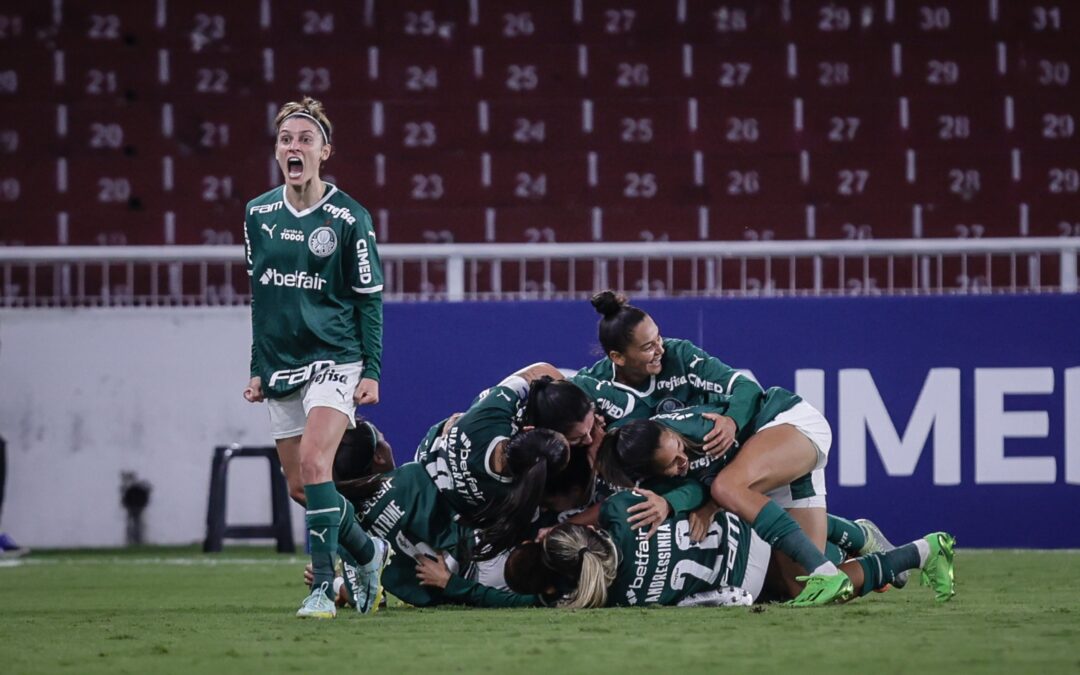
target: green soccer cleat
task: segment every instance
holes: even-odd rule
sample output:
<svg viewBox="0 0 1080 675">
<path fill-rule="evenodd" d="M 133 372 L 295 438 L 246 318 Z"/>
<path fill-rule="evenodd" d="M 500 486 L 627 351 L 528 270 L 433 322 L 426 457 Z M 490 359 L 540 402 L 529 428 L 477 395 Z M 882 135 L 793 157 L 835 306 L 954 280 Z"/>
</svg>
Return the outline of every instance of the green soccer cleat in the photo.
<svg viewBox="0 0 1080 675">
<path fill-rule="evenodd" d="M 799 595 L 785 604 L 794 607 L 809 607 L 820 606 L 847 601 L 853 596 L 854 590 L 851 580 L 845 573 L 839 571 L 833 575 L 826 575 L 820 574 L 795 577 L 799 581 L 805 582 L 805 587 Z"/>
<path fill-rule="evenodd" d="M 936 532 L 923 537 L 930 545 L 930 553 L 926 563 L 923 567 L 921 575 L 921 583 L 933 589 L 935 593 L 935 598 L 938 603 L 944 603 L 951 599 L 955 594 L 954 563 L 954 550 L 955 540 L 953 536 L 944 532 Z"/>
<path fill-rule="evenodd" d="M 350 604 L 354 605 L 358 613 L 365 615 L 376 613 L 382 604 L 383 592 L 381 577 L 392 553 L 392 549 L 387 541 L 373 536 L 372 541 L 375 547 L 375 554 L 372 560 L 364 565 L 358 565 L 350 558 L 342 557 L 345 586 Z"/>
<path fill-rule="evenodd" d="M 336 606 L 334 602 L 326 593 L 329 584 L 325 582 L 318 587 L 314 588 L 310 594 L 304 601 L 295 615 L 299 618 L 308 618 L 331 619 L 335 618 L 336 614 Z"/>
<path fill-rule="evenodd" d="M 885 553 L 896 548 L 873 522 L 867 519 L 857 519 L 853 521 L 864 531 L 866 542 L 858 552 L 860 556 L 875 553 Z M 909 578 L 909 571 L 906 570 L 897 574 L 890 584 L 894 587 L 900 589 L 905 586 Z M 886 586 L 883 590 L 888 590 Z"/>
</svg>

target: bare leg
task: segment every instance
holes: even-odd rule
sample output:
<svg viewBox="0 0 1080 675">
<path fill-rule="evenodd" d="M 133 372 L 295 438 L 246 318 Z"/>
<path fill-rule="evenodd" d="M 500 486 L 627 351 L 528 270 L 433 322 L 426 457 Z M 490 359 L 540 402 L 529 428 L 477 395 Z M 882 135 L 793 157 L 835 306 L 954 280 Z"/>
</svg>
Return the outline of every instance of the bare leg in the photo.
<svg viewBox="0 0 1080 675">
<path fill-rule="evenodd" d="M 733 461 L 718 474 L 711 487 L 712 498 L 723 508 L 734 513 L 747 522 L 753 522 L 764 505 L 770 500 L 763 494 L 810 472 L 817 461 L 817 451 L 807 437 L 790 425 L 781 425 L 763 430 L 751 437 Z M 820 543 L 824 548 L 824 531 Z"/>
<path fill-rule="evenodd" d="M 278 455 L 288 486 L 290 496 L 294 501 L 302 506 L 306 505 L 300 466 L 300 448 L 301 436 L 296 436 L 276 440 Z"/>
<path fill-rule="evenodd" d="M 311 409 L 308 415 L 304 432 L 299 441 L 299 461 L 302 486 L 327 482 L 332 480 L 332 468 L 335 455 L 349 421 L 347 416 L 338 410 L 327 407 L 318 406 Z"/>
</svg>

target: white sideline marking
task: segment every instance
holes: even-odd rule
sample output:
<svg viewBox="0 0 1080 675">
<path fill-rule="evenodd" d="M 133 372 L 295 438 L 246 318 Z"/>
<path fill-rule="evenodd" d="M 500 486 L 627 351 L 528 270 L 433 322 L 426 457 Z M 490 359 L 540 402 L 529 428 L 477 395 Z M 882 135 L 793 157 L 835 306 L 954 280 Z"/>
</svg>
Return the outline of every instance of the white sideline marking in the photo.
<svg viewBox="0 0 1080 675">
<path fill-rule="evenodd" d="M 302 564 L 308 561 L 307 557 L 292 556 L 260 558 L 215 558 L 209 553 L 206 558 L 194 557 L 182 557 L 176 558 L 166 557 L 127 558 L 116 556 L 103 558 L 75 556 L 71 557 L 47 558 L 27 557 L 9 560 L 0 560 L 0 567 L 12 567 L 18 564 L 29 565 L 128 565 L 132 566 L 145 565 L 202 566 L 239 565 L 293 565 Z"/>
</svg>

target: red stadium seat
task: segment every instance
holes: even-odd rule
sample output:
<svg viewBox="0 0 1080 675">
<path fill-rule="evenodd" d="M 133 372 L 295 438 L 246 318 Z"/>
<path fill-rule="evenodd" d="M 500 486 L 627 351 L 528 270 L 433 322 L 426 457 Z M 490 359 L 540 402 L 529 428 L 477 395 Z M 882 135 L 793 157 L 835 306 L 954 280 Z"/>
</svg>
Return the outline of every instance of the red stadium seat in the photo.
<svg viewBox="0 0 1080 675">
<path fill-rule="evenodd" d="M 512 206 L 511 207 L 487 209 L 485 213 L 486 224 L 493 241 L 507 243 L 584 242 L 600 240 L 599 234 L 594 228 L 595 221 L 592 209 L 584 207 Z"/>
<path fill-rule="evenodd" d="M 249 93 L 253 95 L 263 94 L 279 103 L 291 100 L 299 100 L 305 95 L 320 99 L 353 97 L 366 84 L 369 73 L 366 52 L 358 48 L 353 52 L 343 52 L 323 44 L 307 46 L 290 42 L 284 42 L 252 51 L 245 65 L 250 71 L 253 64 L 259 66 L 250 75 L 251 79 Z"/>
<path fill-rule="evenodd" d="M 955 204 L 959 205 L 975 203 L 990 198 L 999 198 L 1014 193 L 1013 164 L 1011 154 L 1006 151 L 985 151 L 975 148 L 967 153 L 954 150 L 924 151 L 915 153 L 916 178 L 910 191 L 916 201 L 923 202 Z"/>
<path fill-rule="evenodd" d="M 94 2 L 74 3 L 64 3 L 62 14 L 61 47 L 128 45 L 140 44 L 148 47 L 162 44 L 167 33 L 167 17 L 158 10 L 166 5 L 152 2 L 131 3 L 124 0 L 95 0 Z M 174 35 L 182 35 L 181 30 L 176 30 Z M 45 7 L 50 3 L 35 3 Z"/>
<path fill-rule="evenodd" d="M 740 45 L 735 47 L 710 45 L 693 45 L 691 51 L 693 62 L 693 91 L 702 97 L 717 96 L 732 99 L 737 97 L 753 100 L 763 94 L 773 96 L 792 87 L 793 79 L 797 72 L 793 69 L 797 62 L 793 61 L 794 48 L 781 43 L 759 45 L 755 43 L 747 46 Z"/>
<path fill-rule="evenodd" d="M 1021 235 L 1019 209 L 1003 196 L 990 193 L 975 201 L 963 202 L 956 200 L 944 200 L 915 204 L 911 208 L 911 218 L 915 236 L 931 238 L 957 238 L 1008 237 Z"/>
<path fill-rule="evenodd" d="M 112 208 L 102 205 L 67 210 L 67 243 L 71 245 L 160 245 L 169 243 L 166 238 L 166 226 L 164 212 L 157 208 L 147 209 Z M 240 215 L 234 213 L 234 223 Z"/>
<path fill-rule="evenodd" d="M 576 42 L 576 25 L 574 21 L 574 0 L 547 0 L 540 2 L 533 0 L 499 0 L 499 2 L 480 2 L 478 23 L 473 32 L 478 42 L 484 44 L 532 45 Z"/>
<path fill-rule="evenodd" d="M 583 78 L 587 95 L 599 97 L 650 97 L 684 95 L 692 91 L 690 85 L 693 81 L 693 51 L 689 45 L 684 46 L 676 43 L 639 47 L 589 46 L 581 45 L 579 55 L 579 72 Z"/>
<path fill-rule="evenodd" d="M 797 151 L 800 147 L 796 140 L 794 105 L 790 99 L 773 99 L 763 98 L 759 100 L 739 99 L 730 100 L 720 97 L 692 99 L 689 106 L 695 109 L 692 124 L 696 124 L 693 135 L 695 147 L 717 154 L 753 155 L 789 153 Z"/>
<path fill-rule="evenodd" d="M 681 26 L 677 22 L 676 3 L 660 3 L 649 0 L 576 0 L 574 20 L 577 25 L 577 40 L 592 44 L 612 43 L 622 45 L 629 43 L 670 43 L 676 41 Z"/>
<path fill-rule="evenodd" d="M 495 149 L 514 150 L 526 150 L 537 148 L 563 150 L 578 149 L 593 137 L 586 130 L 586 117 L 587 103 L 579 100 L 556 100 L 547 101 L 483 100 L 477 103 L 479 123 L 484 147 Z"/>
<path fill-rule="evenodd" d="M 710 206 L 708 212 L 708 238 L 712 240 L 736 240 L 756 241 L 779 240 L 798 240 L 813 238 L 807 228 L 807 218 L 806 207 L 799 203 L 770 203 L 748 199 L 742 203 L 735 201 L 727 201 Z"/>
<path fill-rule="evenodd" d="M 368 201 L 373 205 L 389 207 L 435 208 L 469 206 L 480 206 L 485 203 L 481 183 L 482 164 L 480 156 L 475 153 L 458 152 L 441 154 L 423 158 L 409 158 L 391 155 L 386 158 L 382 176 L 376 175 L 376 187 Z M 351 185 L 343 180 L 343 187 Z"/>
<path fill-rule="evenodd" d="M 1010 2 L 1000 3 L 998 25 L 1003 37 L 1013 40 L 1035 43 L 1057 43 L 1066 44 L 1074 40 L 1080 25 L 1080 12 L 1075 4 L 1042 0 L 1011 0 Z"/>
<path fill-rule="evenodd" d="M 49 46 L 54 42 L 61 27 L 53 23 L 57 18 L 52 3 L 23 3 L 17 7 L 13 5 L 6 8 L 0 19 L 0 45 L 16 47 L 24 49 L 34 46 Z M 1 63 L 11 63 L 9 60 Z M 62 15 L 58 18 L 63 19 Z"/>
<path fill-rule="evenodd" d="M 484 209 L 468 208 L 396 207 L 389 209 L 378 208 L 371 211 L 379 243 L 452 243 L 493 241 L 493 236 L 486 224 Z"/>
<path fill-rule="evenodd" d="M 942 151 L 953 150 L 999 150 L 1007 147 L 1005 106 L 1002 98 L 997 96 L 919 96 L 902 97 L 898 100 L 905 144 L 916 149 L 935 148 Z"/>
<path fill-rule="evenodd" d="M 1004 97 L 1003 104 L 1007 141 L 1014 145 L 1021 146 L 1026 150 L 1041 152 L 1045 151 L 1054 152 L 1075 148 L 1080 141 L 1078 126 L 1080 122 L 1080 101 L 1048 93 L 1041 95 L 1009 95 Z"/>
<path fill-rule="evenodd" d="M 602 241 L 680 241 L 709 239 L 709 211 L 698 206 L 650 203 L 642 205 L 614 206 L 598 209 L 594 221 L 594 226 L 599 225 Z"/>
<path fill-rule="evenodd" d="M 687 0 L 676 4 L 676 17 L 681 25 L 678 37 L 695 43 L 756 44 L 785 41 L 789 36 L 781 16 L 780 3 L 763 3 L 756 0 Z M 685 7 L 685 14 L 679 14 L 679 7 Z"/>
<path fill-rule="evenodd" d="M 30 208 L 20 196 L 16 196 L 14 184 L 10 176 L 0 176 L 0 246 L 32 246 L 61 245 L 67 243 L 64 238 L 66 234 L 63 230 L 60 212 L 46 208 Z"/>
<path fill-rule="evenodd" d="M 234 158 L 237 153 L 250 154 L 271 152 L 275 141 L 272 122 L 278 106 L 257 101 L 251 101 L 241 105 L 225 102 L 191 102 L 178 98 L 175 103 L 163 103 L 159 105 L 162 129 L 168 130 L 166 136 L 171 148 L 169 152 L 183 156 L 190 155 L 226 154 Z"/>
<path fill-rule="evenodd" d="M 5 106 L 3 113 L 0 117 L 0 158 L 31 160 L 33 164 L 48 163 L 59 152 L 60 146 L 57 131 L 62 121 L 62 115 L 57 105 Z"/>
<path fill-rule="evenodd" d="M 665 152 L 687 150 L 702 146 L 705 132 L 701 130 L 700 107 L 697 103 L 681 98 L 644 98 L 640 99 L 587 99 L 585 103 L 585 124 L 589 129 L 587 137 L 590 146 L 598 149 L 617 148 L 655 152 Z M 698 128 L 694 129 L 691 125 L 697 122 Z"/>
<path fill-rule="evenodd" d="M 696 162 L 693 153 L 671 154 L 648 154 L 634 153 L 628 150 L 591 153 L 595 159 L 590 159 L 589 178 L 592 202 L 601 206 L 614 205 L 629 206 L 654 203 L 692 204 L 702 202 L 705 192 L 705 175 L 700 161 Z"/>
<path fill-rule="evenodd" d="M 346 93 L 359 98 L 382 99 L 430 99 L 444 101 L 450 98 L 472 99 L 476 95 L 475 82 L 482 74 L 479 48 L 443 46 L 418 46 L 404 49 L 399 46 L 384 48 L 371 46 L 367 48 L 364 59 L 359 53 L 347 56 L 337 53 L 338 63 L 349 63 L 350 70 L 362 66 L 362 73 L 341 82 L 349 84 Z"/>
<path fill-rule="evenodd" d="M 848 97 L 815 96 L 806 99 L 798 98 L 792 101 L 792 105 L 796 140 L 801 147 L 814 152 L 836 153 L 872 151 L 882 149 L 894 150 L 903 147 L 899 99 L 892 97 L 870 97 L 864 96 Z"/>
<path fill-rule="evenodd" d="M 790 3 L 790 19 L 781 12 L 781 19 L 789 24 L 795 40 L 801 44 L 816 45 L 853 44 L 860 41 L 868 44 L 879 41 L 888 31 L 882 6 L 877 3 L 867 3 L 860 0 L 810 0 Z"/>
<path fill-rule="evenodd" d="M 476 148 L 480 142 L 480 115 L 476 103 L 465 101 L 438 102 L 434 101 L 374 101 L 369 106 L 369 126 L 361 116 L 347 113 L 341 118 L 350 124 L 369 132 L 371 141 L 364 149 L 369 151 L 376 148 L 395 153 L 408 153 L 427 154 L 455 150 L 467 150 Z M 356 133 L 344 129 L 342 133 Z"/>
<path fill-rule="evenodd" d="M 911 209 L 905 204 L 896 202 L 883 202 L 864 201 L 853 204 L 827 202 L 807 207 L 807 233 L 809 238 L 854 240 L 869 239 L 908 238 L 918 236 L 913 230 Z"/>
<path fill-rule="evenodd" d="M 262 153 L 250 152 L 241 159 L 225 155 L 179 156 L 168 156 L 162 159 L 164 166 L 164 190 L 170 198 L 170 203 L 201 204 L 207 206 L 222 205 L 233 210 L 237 218 L 242 218 L 244 204 L 249 200 L 263 193 L 272 186 L 281 184 L 281 177 L 272 161 L 268 147 Z"/>
<path fill-rule="evenodd" d="M 82 156 L 69 158 L 61 161 L 57 171 L 56 187 L 46 194 L 53 195 L 58 208 L 65 208 L 69 210 L 95 209 L 99 213 L 118 213 L 131 210 L 159 215 L 164 202 L 166 169 L 165 163 L 162 157 L 125 158 L 121 161 L 107 157 Z"/>
<path fill-rule="evenodd" d="M 535 99 L 579 97 L 585 95 L 584 78 L 588 71 L 587 51 L 584 46 L 551 44 L 547 45 L 501 44 L 474 48 L 475 54 L 479 54 L 481 78 L 473 91 L 484 98 Z"/>
<path fill-rule="evenodd" d="M 375 5 L 375 22 L 378 28 L 380 42 L 387 45 L 414 46 L 426 44 L 442 44 L 467 43 L 473 30 L 479 23 L 479 8 L 470 6 L 477 4 L 452 0 L 382 0 Z"/>
<path fill-rule="evenodd" d="M 709 154 L 703 157 L 705 182 L 709 203 L 727 209 L 728 205 L 759 206 L 782 204 L 804 203 L 808 190 L 801 177 L 801 163 L 798 155 L 754 156 L 734 156 Z"/>
<path fill-rule="evenodd" d="M 964 42 L 981 39 L 988 39 L 992 34 L 994 23 L 990 13 L 990 3 L 979 2 L 927 3 L 892 0 L 885 5 L 884 15 L 887 37 L 893 39 L 932 42 Z"/>
<path fill-rule="evenodd" d="M 1066 45 L 1056 42 L 1033 40 L 1029 42 L 1004 45 L 1000 49 L 1007 49 L 1007 56 L 1003 59 L 1007 64 L 1006 84 L 1011 92 L 1018 94 L 1022 92 L 1040 95 L 1076 99 L 1076 84 L 1080 75 L 1080 58 L 1073 45 Z"/>
<path fill-rule="evenodd" d="M 170 200 L 164 212 L 162 243 L 184 245 L 226 245 L 243 243 L 244 206 L 247 201 L 261 194 L 261 191 L 239 196 L 236 200 L 219 200 L 211 201 L 190 198 Z"/>
<path fill-rule="evenodd" d="M 960 43 L 952 42 L 934 42 L 928 43 L 914 42 L 892 43 L 891 71 L 894 78 L 893 89 L 901 95 L 924 96 L 932 93 L 943 97 L 956 96 L 958 91 L 970 94 L 990 95 L 998 90 L 1003 80 L 1001 54 L 997 44 L 980 40 Z"/>
<path fill-rule="evenodd" d="M 1020 171 L 1018 176 L 1014 174 L 1018 195 L 1022 201 L 1032 200 L 1053 203 L 1075 202 L 1080 196 L 1080 159 L 1075 152 L 1060 151 L 1052 153 L 1017 150 L 1012 155 L 1019 155 Z"/>
<path fill-rule="evenodd" d="M 789 47 L 788 73 L 794 64 L 796 74 L 791 80 L 800 95 L 810 97 L 814 96 L 845 97 L 857 95 L 861 92 L 885 91 L 891 79 L 893 64 L 893 53 L 889 44 L 881 41 L 865 43 L 840 43 L 808 46 L 801 42 L 795 47 Z"/>
<path fill-rule="evenodd" d="M 306 0 L 302 3 L 266 3 L 270 9 L 270 24 L 267 36 L 271 45 L 279 45 L 285 41 L 318 49 L 340 41 L 351 42 L 355 44 L 367 44 L 377 38 L 375 2 L 368 0 L 344 3 L 337 0 Z"/>
<path fill-rule="evenodd" d="M 521 207 L 533 205 L 580 204 L 589 200 L 588 160 L 586 152 L 541 152 L 518 152 L 484 153 L 481 157 L 481 184 L 483 188 L 482 202 L 495 206 L 508 206 Z"/>
<path fill-rule="evenodd" d="M 1029 203 L 1024 201 L 1017 207 L 1020 224 L 1020 234 L 1024 236 L 1043 236 L 1080 237 L 1080 200 L 1074 198 L 1065 200 L 1033 200 Z"/>
<path fill-rule="evenodd" d="M 832 202 L 844 204 L 863 203 L 902 202 L 909 185 L 910 174 L 906 173 L 908 165 L 902 152 L 875 153 L 853 153 L 839 154 L 812 153 L 809 157 L 809 178 L 807 189 L 813 201 Z"/>
<path fill-rule="evenodd" d="M 105 103 L 119 103 L 138 100 L 156 100 L 169 84 L 171 58 L 167 49 L 109 43 L 108 45 L 81 45 L 77 48 L 57 50 L 54 55 L 56 82 L 60 85 L 54 90 L 66 100 L 99 101 Z"/>
<path fill-rule="evenodd" d="M 169 145 L 164 133 L 167 123 L 160 104 L 149 102 L 137 102 L 119 105 L 113 103 L 93 101 L 76 105 L 57 104 L 56 129 L 59 140 L 53 145 L 69 156 L 92 155 L 123 157 L 158 157 Z"/>
<path fill-rule="evenodd" d="M 182 2 L 163 3 L 166 9 L 165 24 L 161 25 L 162 33 L 171 48 L 193 52 L 221 52 L 237 55 L 264 44 L 269 44 L 268 33 L 272 19 L 271 9 L 276 3 L 264 3 L 259 0 L 238 0 L 227 3 L 221 3 L 210 0 L 186 0 Z"/>
</svg>

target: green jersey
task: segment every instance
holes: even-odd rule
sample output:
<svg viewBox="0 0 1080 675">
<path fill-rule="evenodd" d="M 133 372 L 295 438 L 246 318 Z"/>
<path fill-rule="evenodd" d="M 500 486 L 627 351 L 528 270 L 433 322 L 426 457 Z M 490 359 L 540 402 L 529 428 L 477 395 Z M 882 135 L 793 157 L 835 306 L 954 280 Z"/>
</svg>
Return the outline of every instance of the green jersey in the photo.
<svg viewBox="0 0 1080 675">
<path fill-rule="evenodd" d="M 247 203 L 244 233 L 247 267 L 252 289 L 252 334 L 251 375 L 261 377 L 263 392 L 270 398 L 284 397 L 299 388 L 317 372 L 330 365 L 364 361 L 362 377 L 379 379 L 382 347 L 382 272 L 370 216 L 361 205 L 329 183 L 324 196 L 318 203 L 303 211 L 296 211 L 285 198 L 283 187 L 276 188 Z"/>
<path fill-rule="evenodd" d="M 612 383 L 613 387 L 629 397 L 631 402 L 621 396 L 598 406 L 609 422 L 621 419 L 639 419 L 685 407 L 699 405 L 726 406 L 725 414 L 733 419 L 741 430 L 747 425 L 753 415 L 756 400 L 762 388 L 753 380 L 715 358 L 688 341 L 668 338 L 663 340 L 665 352 L 661 360 L 662 372 L 649 378 L 641 389 L 615 381 L 615 365 L 609 358 L 605 358 L 578 373 L 595 379 Z"/>
<path fill-rule="evenodd" d="M 686 512 L 675 513 L 664 522 L 653 537 L 648 537 L 648 527 L 632 531 L 627 521 L 627 508 L 642 498 L 627 490 L 610 497 L 601 508 L 599 525 L 611 535 L 619 556 L 616 578 L 609 591 L 608 604 L 625 606 L 674 605 L 689 596 L 725 585 L 741 586 L 746 573 L 753 528 L 732 514 L 719 511 L 704 540 L 698 543 L 690 542 L 690 525 Z"/>
<path fill-rule="evenodd" d="M 449 552 L 461 566 L 467 565 L 471 554 L 472 530 L 454 522 L 453 512 L 444 502 L 423 466 L 410 462 L 389 472 L 375 495 L 358 506 L 357 519 L 365 531 L 388 540 L 396 553 L 383 574 L 382 581 L 389 592 L 408 603 L 418 607 L 449 603 L 491 607 L 530 606 L 540 603 L 537 596 L 518 594 L 486 586 L 457 573 L 452 576 L 446 588 L 441 590 L 422 586 L 417 580 L 414 561 L 418 555 L 434 556 L 441 551 Z"/>
<path fill-rule="evenodd" d="M 429 449 L 421 454 L 428 473 L 441 494 L 456 512 L 468 520 L 489 503 L 501 501 L 509 494 L 512 478 L 494 473 L 491 469 L 491 456 L 501 442 L 509 439 L 516 430 L 515 420 L 521 401 L 519 392 L 510 387 L 500 385 L 488 389 L 480 399 L 469 408 L 445 434 L 433 438 Z"/>
</svg>

